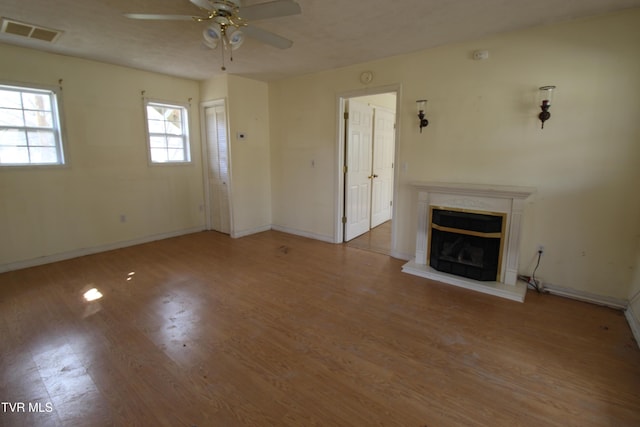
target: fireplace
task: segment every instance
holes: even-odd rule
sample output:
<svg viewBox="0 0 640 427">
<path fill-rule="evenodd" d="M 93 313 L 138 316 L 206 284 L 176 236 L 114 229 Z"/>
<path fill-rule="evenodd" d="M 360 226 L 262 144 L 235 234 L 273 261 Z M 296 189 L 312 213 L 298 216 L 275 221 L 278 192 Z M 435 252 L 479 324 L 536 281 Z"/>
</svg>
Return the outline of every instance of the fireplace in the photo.
<svg viewBox="0 0 640 427">
<path fill-rule="evenodd" d="M 429 265 L 439 271 L 480 281 L 494 281 L 499 280 L 502 248 L 504 234 L 505 214 L 498 214 L 471 212 L 458 209 L 449 209 L 431 206 L 431 211 L 429 253 Z"/>
<path fill-rule="evenodd" d="M 521 226 L 525 202 L 536 190 L 528 187 L 421 182 L 415 182 L 410 185 L 417 191 L 418 207 L 415 258 L 403 266 L 404 272 L 449 284 L 522 302 L 526 293 L 526 284 L 517 281 Z"/>
</svg>

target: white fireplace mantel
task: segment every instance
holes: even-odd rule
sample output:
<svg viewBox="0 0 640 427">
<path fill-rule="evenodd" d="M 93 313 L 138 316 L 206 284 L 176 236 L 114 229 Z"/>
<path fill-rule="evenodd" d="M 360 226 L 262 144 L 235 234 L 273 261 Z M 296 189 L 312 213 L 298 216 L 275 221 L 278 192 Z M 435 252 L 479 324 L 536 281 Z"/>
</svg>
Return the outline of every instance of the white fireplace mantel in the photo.
<svg viewBox="0 0 640 427">
<path fill-rule="evenodd" d="M 530 187 L 430 182 L 411 182 L 410 186 L 417 191 L 418 205 L 415 258 L 403 266 L 403 272 L 513 300 L 523 302 L 526 293 L 527 285 L 517 281 L 519 252 L 522 218 L 525 202 L 536 190 Z M 478 281 L 438 271 L 430 267 L 427 258 L 430 227 L 429 226 L 429 210 L 431 206 L 474 210 L 506 214 L 506 222 L 504 248 L 501 261 L 500 282 Z"/>
</svg>

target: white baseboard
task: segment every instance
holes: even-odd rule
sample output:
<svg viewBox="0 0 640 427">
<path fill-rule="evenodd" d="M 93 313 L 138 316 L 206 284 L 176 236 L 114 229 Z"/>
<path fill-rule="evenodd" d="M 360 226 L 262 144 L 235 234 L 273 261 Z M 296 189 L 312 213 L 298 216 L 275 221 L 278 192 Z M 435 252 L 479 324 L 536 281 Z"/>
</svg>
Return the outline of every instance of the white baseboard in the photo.
<svg viewBox="0 0 640 427">
<path fill-rule="evenodd" d="M 390 256 L 396 259 L 407 261 L 411 261 L 415 256 L 415 253 L 411 254 L 392 250 Z"/>
<path fill-rule="evenodd" d="M 591 303 L 621 310 L 627 309 L 628 301 L 624 299 L 609 297 L 568 288 L 558 286 L 546 283 L 544 283 L 542 289 L 542 290 L 551 294 L 565 297 Z"/>
<path fill-rule="evenodd" d="M 265 225 L 263 226 L 251 229 L 238 231 L 234 231 L 231 235 L 232 238 L 239 238 L 271 230 L 272 229 L 271 225 Z"/>
<path fill-rule="evenodd" d="M 318 240 L 329 243 L 335 243 L 335 242 L 332 236 L 327 236 L 300 230 L 290 228 L 277 225 L 272 225 L 271 229 L 282 232 L 299 236 L 313 239 Z"/>
<path fill-rule="evenodd" d="M 193 228 L 147 236 L 125 241 L 116 242 L 108 244 L 74 250 L 40 257 L 6 264 L 0 265 L 0 273 L 32 267 L 79 257 L 122 248 L 151 242 L 193 233 L 204 231 L 202 226 Z"/>
</svg>

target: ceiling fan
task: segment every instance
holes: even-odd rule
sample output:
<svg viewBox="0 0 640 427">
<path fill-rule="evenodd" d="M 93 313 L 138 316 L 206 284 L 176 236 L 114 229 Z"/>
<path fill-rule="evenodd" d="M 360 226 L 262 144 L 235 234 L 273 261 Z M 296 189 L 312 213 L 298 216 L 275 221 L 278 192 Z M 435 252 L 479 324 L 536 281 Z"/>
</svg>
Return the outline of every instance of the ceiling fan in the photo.
<svg viewBox="0 0 640 427">
<path fill-rule="evenodd" d="M 269 31 L 267 31 L 247 24 L 251 21 L 301 14 L 301 7 L 293 0 L 275 0 L 242 7 L 239 0 L 188 0 L 203 11 L 201 16 L 181 15 L 152 14 L 127 13 L 123 15 L 131 19 L 148 20 L 182 20 L 198 22 L 208 22 L 212 23 L 203 31 L 203 43 L 207 48 L 214 49 L 221 44 L 222 58 L 222 70 L 226 70 L 224 63 L 224 50 L 233 51 L 240 47 L 244 41 L 245 35 L 280 49 L 287 49 L 293 45 L 292 41 Z M 233 60 L 232 53 L 229 58 Z"/>
</svg>

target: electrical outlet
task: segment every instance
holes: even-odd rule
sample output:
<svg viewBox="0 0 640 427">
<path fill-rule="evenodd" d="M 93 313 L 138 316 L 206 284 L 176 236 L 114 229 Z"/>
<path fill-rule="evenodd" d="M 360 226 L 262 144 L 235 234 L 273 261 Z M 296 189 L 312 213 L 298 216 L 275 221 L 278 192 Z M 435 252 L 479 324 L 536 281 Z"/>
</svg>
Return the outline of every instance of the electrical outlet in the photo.
<svg viewBox="0 0 640 427">
<path fill-rule="evenodd" d="M 544 245 L 538 245 L 538 253 L 542 254 L 543 252 L 544 254 L 545 247 L 544 249 Z"/>
</svg>

